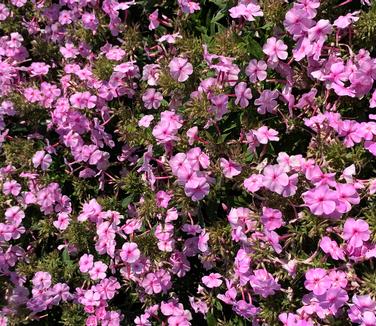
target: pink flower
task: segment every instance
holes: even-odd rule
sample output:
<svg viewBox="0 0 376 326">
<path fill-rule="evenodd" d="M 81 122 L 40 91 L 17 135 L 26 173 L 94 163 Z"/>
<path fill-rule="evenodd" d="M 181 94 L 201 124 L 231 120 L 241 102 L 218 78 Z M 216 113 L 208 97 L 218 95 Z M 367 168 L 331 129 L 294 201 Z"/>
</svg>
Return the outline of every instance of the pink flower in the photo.
<svg viewBox="0 0 376 326">
<path fill-rule="evenodd" d="M 268 38 L 266 43 L 263 47 L 263 52 L 267 55 L 268 55 L 270 60 L 275 63 L 276 63 L 280 60 L 278 59 L 285 60 L 288 56 L 287 49 L 288 47 L 284 43 L 282 40 L 278 40 L 274 37 Z"/>
<path fill-rule="evenodd" d="M 221 158 L 220 161 L 220 167 L 222 168 L 223 174 L 224 174 L 226 178 L 230 178 L 230 179 L 240 174 L 241 172 L 241 166 L 237 163 L 231 160 L 232 159 L 228 160 Z"/>
<path fill-rule="evenodd" d="M 138 122 L 138 126 L 141 127 L 148 128 L 153 120 L 154 120 L 154 116 L 152 115 L 146 115 L 142 117 Z"/>
<path fill-rule="evenodd" d="M 160 106 L 161 102 L 163 99 L 163 97 L 161 93 L 156 91 L 154 88 L 148 88 L 144 94 L 143 93 L 142 99 L 146 108 L 150 110 L 151 109 L 158 109 Z"/>
<path fill-rule="evenodd" d="M 74 94 L 70 97 L 70 101 L 73 107 L 81 109 L 89 108 L 90 109 L 94 108 L 96 105 L 97 98 L 95 95 L 91 95 L 89 92 L 85 92 L 81 93 L 79 92 Z"/>
<path fill-rule="evenodd" d="M 257 139 L 260 144 L 266 144 L 271 141 L 278 141 L 279 139 L 279 137 L 277 137 L 278 133 L 277 131 L 271 128 L 265 127 L 267 126 L 263 126 L 256 130 L 253 130 L 253 132 Z"/>
<path fill-rule="evenodd" d="M 371 233 L 369 229 L 369 226 L 367 222 L 361 219 L 356 220 L 352 218 L 348 218 L 345 223 L 344 225 L 343 232 L 342 236 L 344 240 L 346 240 L 351 247 L 357 248 L 362 246 L 364 242 L 369 240 L 370 238 Z"/>
<path fill-rule="evenodd" d="M 325 293 L 331 286 L 331 281 L 327 274 L 326 270 L 321 268 L 314 268 L 308 270 L 305 275 L 306 281 L 305 279 L 304 285 L 306 289 L 312 291 L 316 295 L 321 295 Z"/>
<path fill-rule="evenodd" d="M 350 211 L 352 207 L 352 203 L 354 205 L 359 204 L 360 200 L 360 198 L 354 185 L 350 184 L 343 184 L 337 183 L 336 186 L 336 192 L 338 195 L 337 211 L 341 213 L 346 213 Z"/>
<path fill-rule="evenodd" d="M 275 291 L 278 291 L 282 288 L 269 272 L 265 269 L 258 269 L 253 271 L 253 273 L 249 278 L 249 282 L 251 286 L 255 293 L 260 295 L 265 298 L 275 293 Z"/>
<path fill-rule="evenodd" d="M 193 67 L 188 61 L 188 59 L 180 57 L 174 57 L 169 64 L 170 72 L 171 76 L 176 80 L 179 82 L 183 82 L 186 81 L 193 72 Z"/>
<path fill-rule="evenodd" d="M 212 273 L 207 276 L 202 277 L 202 282 L 209 288 L 215 288 L 221 286 L 222 282 L 224 282 L 220 279 L 221 277 L 222 276 L 218 273 Z"/>
<path fill-rule="evenodd" d="M 20 207 L 16 206 L 12 206 L 12 207 L 6 209 L 5 214 L 6 221 L 11 224 L 16 225 L 20 225 L 25 216 L 24 210 L 23 212 Z"/>
<path fill-rule="evenodd" d="M 79 268 L 82 273 L 85 273 L 89 271 L 93 266 L 94 261 L 93 263 L 94 258 L 93 255 L 89 254 L 85 254 L 80 258 L 79 263 Z"/>
<path fill-rule="evenodd" d="M 247 21 L 254 21 L 256 16 L 257 17 L 263 16 L 263 12 L 261 10 L 260 6 L 251 2 L 252 3 L 244 4 L 241 3 L 236 6 L 231 8 L 229 11 L 232 18 L 243 18 Z"/>
<path fill-rule="evenodd" d="M 52 223 L 58 229 L 64 231 L 62 230 L 66 230 L 70 223 L 70 219 L 67 213 L 59 213 L 58 215 L 58 219 Z"/>
<path fill-rule="evenodd" d="M 18 196 L 21 190 L 21 185 L 16 181 L 14 180 L 10 180 L 12 181 L 8 181 L 4 182 L 3 187 L 3 192 L 5 195 L 9 195 L 11 194 L 14 196 Z"/>
<path fill-rule="evenodd" d="M 89 271 L 90 278 L 93 280 L 103 279 L 106 278 L 106 271 L 108 268 L 108 266 L 102 262 L 100 261 L 96 261 L 93 266 Z"/>
<path fill-rule="evenodd" d="M 263 186 L 274 192 L 281 194 L 286 186 L 289 184 L 289 177 L 279 165 L 269 165 L 264 168 L 263 173 Z"/>
<path fill-rule="evenodd" d="M 133 263 L 137 261 L 140 257 L 140 251 L 136 243 L 131 242 L 129 243 L 124 243 L 120 252 L 120 256 L 123 261 L 127 263 Z"/>
<path fill-rule="evenodd" d="M 247 84 L 244 82 L 240 82 L 240 83 L 236 85 L 235 90 L 236 98 L 235 103 L 236 105 L 240 105 L 241 108 L 246 108 L 249 104 L 249 100 L 252 99 L 252 93 L 250 88 L 247 88 Z"/>
<path fill-rule="evenodd" d="M 2 21 L 6 20 L 6 18 L 10 15 L 10 11 L 9 10 L 5 5 L 6 4 L 0 3 L 0 21 Z"/>
<path fill-rule="evenodd" d="M 149 15 L 149 30 L 153 30 L 157 28 L 159 25 L 158 14 L 158 10 L 157 8 L 154 12 Z"/>
<path fill-rule="evenodd" d="M 336 209 L 337 204 L 338 196 L 336 192 L 332 190 L 330 190 L 328 186 L 324 185 L 310 190 L 302 194 L 303 199 L 306 205 L 314 215 L 328 215 L 333 213 Z"/>
<path fill-rule="evenodd" d="M 50 66 L 42 62 L 34 62 L 30 65 L 29 69 L 30 75 L 33 77 L 38 76 L 45 75 L 48 73 Z"/>
<path fill-rule="evenodd" d="M 32 160 L 34 168 L 38 168 L 40 166 L 43 171 L 47 170 L 52 162 L 52 159 L 50 154 L 44 153 L 46 152 L 42 150 L 37 152 L 36 152 L 33 157 Z"/>
<path fill-rule="evenodd" d="M 50 287 L 52 283 L 52 278 L 50 274 L 47 272 L 39 271 L 37 272 L 36 272 L 32 280 L 32 283 L 35 289 L 39 289 L 42 290 L 46 289 Z"/>
<path fill-rule="evenodd" d="M 262 210 L 261 221 L 264 225 L 267 230 L 269 231 L 274 230 L 281 227 L 281 226 L 285 224 L 282 218 L 282 213 L 278 209 L 274 209 L 266 207 L 263 207 Z"/>
<path fill-rule="evenodd" d="M 89 30 L 96 31 L 99 25 L 99 22 L 94 13 L 84 13 L 82 16 L 82 24 L 84 28 Z"/>
<path fill-rule="evenodd" d="M 243 184 L 246 189 L 250 192 L 255 192 L 259 190 L 263 185 L 263 176 L 260 174 L 252 174 L 252 175 L 244 180 Z"/>
<path fill-rule="evenodd" d="M 330 239 L 330 238 L 326 236 L 322 238 L 320 242 L 320 247 L 325 253 L 330 255 L 334 260 L 340 260 L 338 259 L 344 260 L 345 258 L 343 249 L 342 249 L 338 246 L 337 242 Z"/>
<path fill-rule="evenodd" d="M 256 83 L 257 81 L 261 81 L 265 80 L 267 76 L 267 71 L 266 73 L 267 68 L 267 64 L 262 60 L 258 61 L 254 59 L 252 59 L 247 66 L 245 71 L 247 76 L 248 76 L 251 83 Z"/>
<path fill-rule="evenodd" d="M 194 201 L 198 201 L 202 199 L 209 193 L 210 189 L 210 187 L 205 177 L 194 177 L 186 183 L 184 188 L 185 190 L 186 195 L 190 197 Z"/>
<path fill-rule="evenodd" d="M 255 105 L 257 105 L 257 112 L 261 114 L 265 114 L 267 112 L 272 113 L 276 113 L 276 109 L 278 105 L 277 101 L 276 100 L 278 97 L 278 91 L 276 90 L 272 91 L 268 90 L 264 90 L 261 94 L 260 97 L 255 100 Z"/>
</svg>

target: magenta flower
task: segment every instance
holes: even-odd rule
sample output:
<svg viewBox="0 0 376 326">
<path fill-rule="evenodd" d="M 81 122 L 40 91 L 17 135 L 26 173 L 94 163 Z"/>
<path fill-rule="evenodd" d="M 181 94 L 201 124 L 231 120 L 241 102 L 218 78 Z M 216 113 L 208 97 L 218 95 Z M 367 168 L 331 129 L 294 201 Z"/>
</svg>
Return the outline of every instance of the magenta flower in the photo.
<svg viewBox="0 0 376 326">
<path fill-rule="evenodd" d="M 129 243 L 124 243 L 120 252 L 120 256 L 123 261 L 127 263 L 135 263 L 140 257 L 140 251 L 136 243 L 131 242 Z"/>
<path fill-rule="evenodd" d="M 42 150 L 35 153 L 32 159 L 32 162 L 35 168 L 37 168 L 40 166 L 43 171 L 47 170 L 52 162 L 52 160 L 51 155 Z"/>
<path fill-rule="evenodd" d="M 102 262 L 100 261 L 96 261 L 93 266 L 88 272 L 92 280 L 97 280 L 106 278 L 106 272 L 108 268 L 108 266 Z"/>
<path fill-rule="evenodd" d="M 90 109 L 94 108 L 96 105 L 97 98 L 95 95 L 91 95 L 89 92 L 85 92 L 81 93 L 80 92 L 73 94 L 70 98 L 71 106 L 81 109 L 89 108 Z"/>
<path fill-rule="evenodd" d="M 308 206 L 310 210 L 313 214 L 318 216 L 325 215 L 330 215 L 336 210 L 338 198 L 338 194 L 325 185 L 315 188 L 303 193 L 302 196 L 306 206 Z"/>
<path fill-rule="evenodd" d="M 254 59 L 252 59 L 249 63 L 245 70 L 246 74 L 249 78 L 250 83 L 256 83 L 257 81 L 261 81 L 265 80 L 267 76 L 267 71 L 266 73 L 267 68 L 267 64 L 262 60 L 258 61 Z"/>
<path fill-rule="evenodd" d="M 186 183 L 184 188 L 185 190 L 186 195 L 190 197 L 194 201 L 198 201 L 202 199 L 209 193 L 210 189 L 210 187 L 205 177 L 194 177 Z"/>
<path fill-rule="evenodd" d="M 255 192 L 259 190 L 263 185 L 263 176 L 260 174 L 252 174 L 252 175 L 244 180 L 243 184 L 246 189 L 250 192 Z"/>
<path fill-rule="evenodd" d="M 306 281 L 305 279 L 304 285 L 306 289 L 312 291 L 316 295 L 323 295 L 331 286 L 331 281 L 327 274 L 326 270 L 321 268 L 312 268 L 307 271 L 305 275 Z"/>
<path fill-rule="evenodd" d="M 79 263 L 79 268 L 82 273 L 86 273 L 87 272 L 92 268 L 94 263 L 94 259 L 93 255 L 87 254 L 85 254 L 80 258 Z"/>
<path fill-rule="evenodd" d="M 225 177 L 230 179 L 240 174 L 242 169 L 240 165 L 232 160 L 227 160 L 223 158 L 221 158 L 220 161 L 220 166 L 222 169 L 223 173 Z"/>
<path fill-rule="evenodd" d="M 186 81 L 193 72 L 193 67 L 188 61 L 188 59 L 180 57 L 174 57 L 169 64 L 170 72 L 171 76 L 176 80 L 179 82 L 183 82 Z"/>
<path fill-rule="evenodd" d="M 348 218 L 345 223 L 344 225 L 343 232 L 342 236 L 344 240 L 346 240 L 350 246 L 355 248 L 363 246 L 363 242 L 368 241 L 370 238 L 371 233 L 369 229 L 369 226 L 367 222 L 361 219 L 356 220 L 352 218 Z"/>
<path fill-rule="evenodd" d="M 42 289 L 40 290 L 46 289 L 50 287 L 52 283 L 52 278 L 50 274 L 47 272 L 39 271 L 37 272 L 36 272 L 32 280 L 32 283 L 35 289 Z"/>
<path fill-rule="evenodd" d="M 264 225 L 267 230 L 269 231 L 274 230 L 281 227 L 281 226 L 285 224 L 282 218 L 282 214 L 279 210 L 266 207 L 263 207 L 262 210 L 261 221 Z"/>
<path fill-rule="evenodd" d="M 158 109 L 160 106 L 161 102 L 163 99 L 163 97 L 161 93 L 156 91 L 154 88 L 148 88 L 144 94 L 143 93 L 142 99 L 146 108 L 150 110 L 151 109 Z"/>
<path fill-rule="evenodd" d="M 240 106 L 242 108 L 246 108 L 249 104 L 249 100 L 252 99 L 252 93 L 250 88 L 247 88 L 247 84 L 244 82 L 240 82 L 240 83 L 236 85 L 235 90 L 236 97 L 235 104 Z"/>
<path fill-rule="evenodd" d="M 274 37 L 270 37 L 272 38 L 268 38 L 266 43 L 263 47 L 263 52 L 267 55 L 268 55 L 270 60 L 275 63 L 276 63 L 280 60 L 278 59 L 284 60 L 288 57 L 287 48 L 287 47 L 282 40 L 278 40 Z"/>
<path fill-rule="evenodd" d="M 254 131 L 253 129 L 253 132 L 257 139 L 260 144 L 266 144 L 271 141 L 278 141 L 279 139 L 279 137 L 277 137 L 278 133 L 277 131 L 271 128 L 265 127 L 267 126 L 263 126 Z"/>
<path fill-rule="evenodd" d="M 330 239 L 330 238 L 326 236 L 322 238 L 320 242 L 320 247 L 325 253 L 330 255 L 334 260 L 340 260 L 338 259 L 344 260 L 345 258 L 343 249 L 341 249 L 338 245 L 336 241 Z"/>
<path fill-rule="evenodd" d="M 254 21 L 256 16 L 257 17 L 263 16 L 263 12 L 261 10 L 260 6 L 256 4 L 251 2 L 252 3 L 244 4 L 241 3 L 234 7 L 233 7 L 229 10 L 231 18 L 243 18 L 247 21 Z"/>
<path fill-rule="evenodd" d="M 222 276 L 218 273 L 212 273 L 207 276 L 202 277 L 202 282 L 209 288 L 213 288 L 221 286 L 221 284 L 224 282 L 220 279 L 221 277 Z"/>
<path fill-rule="evenodd" d="M 4 182 L 2 190 L 5 195 L 9 195 L 18 196 L 21 190 L 22 189 L 20 184 L 16 181 L 14 180 L 10 180 L 12 181 L 8 181 Z"/>
<path fill-rule="evenodd" d="M 343 184 L 337 183 L 336 186 L 336 191 L 338 195 L 338 198 L 337 211 L 341 213 L 346 213 L 350 211 L 353 205 L 359 204 L 360 200 L 360 198 L 354 185 L 350 184 Z"/>
<path fill-rule="evenodd" d="M 149 18 L 149 27 L 148 25 L 149 30 L 153 30 L 157 28 L 158 27 L 160 23 L 159 24 L 158 14 L 159 10 L 157 8 L 155 11 L 150 14 L 148 18 Z"/>
<path fill-rule="evenodd" d="M 269 272 L 265 269 L 258 269 L 253 271 L 253 273 L 249 278 L 249 282 L 251 286 L 255 293 L 260 295 L 265 298 L 271 295 L 275 295 L 275 291 L 278 291 L 282 288 Z"/>
<path fill-rule="evenodd" d="M 268 90 L 264 90 L 261 94 L 260 97 L 255 100 L 255 105 L 257 105 L 257 112 L 261 114 L 266 114 L 266 112 L 272 113 L 276 113 L 276 109 L 278 105 L 277 101 L 275 100 L 277 99 L 279 95 L 277 90 L 272 91 Z"/>
<path fill-rule="evenodd" d="M 286 186 L 289 184 L 289 178 L 288 176 L 280 166 L 276 165 L 269 165 L 264 168 L 263 172 L 263 176 L 262 183 L 263 181 L 263 186 L 274 192 L 281 194 Z"/>
</svg>

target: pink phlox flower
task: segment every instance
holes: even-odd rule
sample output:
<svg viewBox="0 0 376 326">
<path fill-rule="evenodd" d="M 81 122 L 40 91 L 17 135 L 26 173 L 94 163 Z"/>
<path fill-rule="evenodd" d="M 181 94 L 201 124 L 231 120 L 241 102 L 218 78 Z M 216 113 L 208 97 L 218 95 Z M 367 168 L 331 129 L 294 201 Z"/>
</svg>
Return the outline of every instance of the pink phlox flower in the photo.
<svg viewBox="0 0 376 326">
<path fill-rule="evenodd" d="M 218 273 L 212 273 L 208 275 L 203 277 L 202 278 L 202 282 L 209 288 L 215 288 L 221 286 L 221 285 L 223 282 L 221 279 L 222 276 Z"/>
<path fill-rule="evenodd" d="M 287 59 L 288 56 L 287 47 L 282 40 L 278 40 L 274 37 L 270 37 L 272 38 L 268 38 L 266 43 L 264 44 L 263 48 L 263 52 L 267 55 L 268 55 L 270 60 L 274 63 L 278 63 L 279 59 L 283 60 Z"/>
<path fill-rule="evenodd" d="M 240 82 L 240 83 L 236 85 L 235 90 L 236 97 L 235 104 L 241 106 L 239 107 L 244 108 L 248 107 L 249 103 L 249 100 L 252 99 L 252 92 L 250 88 L 247 88 L 247 84 L 244 82 Z"/>
<path fill-rule="evenodd" d="M 230 179 L 240 174 L 242 169 L 241 170 L 241 166 L 237 163 L 230 159 L 229 160 L 222 158 L 220 160 L 220 166 L 222 170 L 225 177 Z"/>
<path fill-rule="evenodd" d="M 174 57 L 169 64 L 170 72 L 171 76 L 176 80 L 179 82 L 183 82 L 186 81 L 193 72 L 193 68 L 192 64 L 188 62 L 188 59 L 180 57 Z"/>
</svg>

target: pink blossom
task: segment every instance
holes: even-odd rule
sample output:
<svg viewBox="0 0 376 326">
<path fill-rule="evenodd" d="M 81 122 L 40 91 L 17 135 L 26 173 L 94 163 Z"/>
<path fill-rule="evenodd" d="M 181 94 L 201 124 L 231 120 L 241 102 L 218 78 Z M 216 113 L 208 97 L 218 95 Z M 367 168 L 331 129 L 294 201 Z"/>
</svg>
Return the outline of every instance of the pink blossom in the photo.
<svg viewBox="0 0 376 326">
<path fill-rule="evenodd" d="M 156 10 L 149 15 L 149 30 L 153 30 L 155 29 L 159 26 L 158 13 L 159 12 L 157 8 Z"/>
<path fill-rule="evenodd" d="M 255 105 L 257 105 L 257 112 L 261 114 L 265 114 L 267 112 L 272 113 L 276 113 L 276 109 L 278 105 L 277 101 L 276 100 L 278 97 L 278 91 L 274 90 L 275 91 L 265 90 L 261 93 L 260 97 L 255 100 Z"/>
<path fill-rule="evenodd" d="M 287 45 L 284 44 L 282 40 L 278 40 L 274 37 L 270 37 L 272 38 L 268 38 L 266 43 L 263 47 L 263 52 L 267 55 L 268 55 L 270 60 L 275 63 L 276 63 L 280 60 L 278 59 L 285 60 L 288 56 L 287 49 Z"/>
<path fill-rule="evenodd" d="M 14 180 L 10 180 L 3 183 L 3 188 L 2 188 L 4 195 L 9 195 L 18 196 L 21 190 L 21 186 L 18 182 Z"/>
<path fill-rule="evenodd" d="M 264 225 L 266 229 L 270 231 L 279 228 L 283 225 L 284 225 L 284 222 L 282 218 L 282 214 L 279 210 L 266 207 L 263 207 L 262 210 L 261 221 Z"/>
<path fill-rule="evenodd" d="M 42 150 L 37 152 L 36 152 L 33 157 L 32 160 L 34 167 L 37 168 L 40 166 L 43 171 L 47 170 L 52 162 L 52 160 L 51 155 Z"/>
<path fill-rule="evenodd" d="M 86 273 L 87 272 L 92 268 L 94 263 L 94 259 L 93 255 L 87 254 L 85 254 L 80 258 L 79 263 L 79 268 L 82 273 Z"/>
<path fill-rule="evenodd" d="M 311 291 L 313 291 L 313 293 L 317 295 L 321 295 L 325 293 L 331 286 L 331 281 L 327 274 L 326 270 L 321 268 L 312 268 L 307 271 L 305 275 L 306 280 L 305 280 L 304 284 L 305 288 Z"/>
<path fill-rule="evenodd" d="M 124 243 L 120 252 L 120 256 L 123 261 L 127 263 L 133 263 L 137 261 L 139 259 L 140 255 L 140 251 L 138 248 L 137 244 L 132 242 L 128 242 L 130 243 Z"/>
<path fill-rule="evenodd" d="M 93 266 L 89 271 L 90 278 L 93 280 L 103 279 L 106 278 L 106 271 L 108 268 L 108 266 L 102 262 L 100 261 L 96 261 Z"/>
<path fill-rule="evenodd" d="M 302 194 L 303 199 L 305 203 L 313 214 L 318 216 L 323 215 L 328 215 L 332 213 L 336 210 L 338 197 L 337 193 L 330 189 L 325 185 L 310 190 Z"/>
<path fill-rule="evenodd" d="M 276 165 L 269 165 L 264 168 L 263 172 L 263 176 L 262 183 L 263 181 L 263 186 L 274 192 L 281 194 L 286 186 L 289 184 L 289 178 L 288 176 L 280 166 Z"/>
<path fill-rule="evenodd" d="M 241 172 L 241 166 L 237 163 L 231 160 L 227 160 L 223 158 L 221 158 L 220 161 L 220 166 L 222 169 L 223 173 L 226 178 L 230 178 L 230 179 L 240 174 Z"/>
<path fill-rule="evenodd" d="M 263 185 L 263 176 L 259 174 L 252 174 L 252 175 L 244 180 L 243 184 L 246 189 L 250 192 L 255 192 L 259 190 Z"/>
<path fill-rule="evenodd" d="M 222 276 L 218 273 L 212 273 L 207 276 L 202 277 L 202 282 L 209 288 L 215 288 L 221 286 L 222 282 L 224 282 L 220 279 L 221 277 Z"/>
<path fill-rule="evenodd" d="M 161 102 L 163 99 L 163 97 L 161 93 L 156 91 L 154 88 L 148 88 L 144 94 L 143 93 L 142 99 L 146 108 L 150 110 L 151 109 L 158 109 L 160 106 Z"/>
<path fill-rule="evenodd" d="M 174 57 L 169 64 L 170 72 L 171 76 L 176 80 L 179 82 L 183 82 L 186 81 L 193 72 L 193 67 L 188 61 L 188 59 L 180 57 Z"/>
<path fill-rule="evenodd" d="M 240 105 L 241 108 L 246 108 L 249 104 L 249 100 L 252 99 L 252 93 L 250 88 L 247 88 L 247 84 L 244 82 L 240 82 L 242 83 L 237 84 L 235 88 L 236 99 L 235 102 L 236 105 Z"/>
<path fill-rule="evenodd" d="M 344 225 L 343 232 L 342 236 L 344 240 L 346 240 L 350 246 L 357 248 L 362 246 L 364 242 L 369 240 L 370 238 L 371 233 L 369 229 L 369 226 L 367 222 L 361 219 L 356 220 L 352 218 L 348 218 L 345 223 Z"/>
<path fill-rule="evenodd" d="M 265 269 L 258 269 L 253 271 L 253 273 L 249 278 L 249 282 L 251 286 L 255 293 L 260 295 L 265 298 L 271 295 L 275 295 L 275 291 L 278 291 L 282 288 L 269 272 Z"/>
<path fill-rule="evenodd" d="M 266 73 L 267 68 L 267 64 L 262 60 L 258 61 L 254 59 L 252 59 L 247 66 L 245 71 L 247 76 L 248 76 L 251 83 L 256 83 L 257 81 L 261 81 L 265 80 L 267 76 L 267 71 Z"/>
<path fill-rule="evenodd" d="M 278 141 L 279 139 L 279 137 L 277 137 L 278 133 L 277 131 L 271 128 L 265 127 L 267 126 L 263 126 L 254 131 L 253 129 L 253 132 L 257 139 L 260 144 L 266 144 L 271 141 Z"/>
<path fill-rule="evenodd" d="M 229 10 L 231 18 L 239 18 L 241 17 L 248 21 L 254 21 L 256 16 L 257 17 L 263 16 L 263 12 L 261 10 L 260 6 L 256 4 L 251 2 L 252 3 L 246 4 L 247 5 L 241 3 L 235 7 L 233 7 Z"/>
</svg>

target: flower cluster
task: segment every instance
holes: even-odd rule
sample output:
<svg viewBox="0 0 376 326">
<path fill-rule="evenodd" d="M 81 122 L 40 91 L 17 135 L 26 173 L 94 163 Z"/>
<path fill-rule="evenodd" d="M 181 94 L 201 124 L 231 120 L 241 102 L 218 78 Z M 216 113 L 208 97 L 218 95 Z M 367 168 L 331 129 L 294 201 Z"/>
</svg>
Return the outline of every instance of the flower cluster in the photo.
<svg viewBox="0 0 376 326">
<path fill-rule="evenodd" d="M 0 4 L 0 242 L 0 326 L 32 323 L 94 326 L 137 325 L 270 325 L 303 326 L 349 324 L 368 326 L 376 325 L 376 180 L 375 169 L 376 145 L 376 51 L 366 43 L 362 28 L 370 17 L 376 17 L 376 6 L 369 1 L 303 0 L 288 2 L 274 0 L 204 1 L 193 0 L 163 1 L 71 0 L 49 1 L 10 0 Z"/>
</svg>

